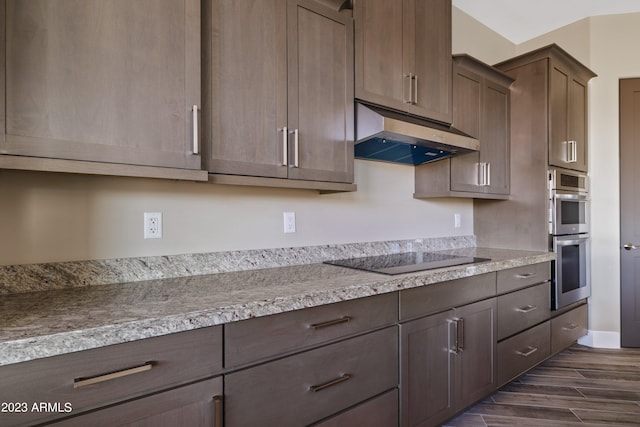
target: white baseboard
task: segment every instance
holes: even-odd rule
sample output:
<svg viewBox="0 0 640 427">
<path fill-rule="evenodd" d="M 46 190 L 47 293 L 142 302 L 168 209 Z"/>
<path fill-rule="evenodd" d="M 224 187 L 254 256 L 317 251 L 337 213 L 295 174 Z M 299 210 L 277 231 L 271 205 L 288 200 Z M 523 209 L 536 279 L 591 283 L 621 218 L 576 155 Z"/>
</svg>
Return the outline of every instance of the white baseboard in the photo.
<svg viewBox="0 0 640 427">
<path fill-rule="evenodd" d="M 620 332 L 599 331 L 595 331 L 589 330 L 587 335 L 579 339 L 578 342 L 579 344 L 595 348 L 611 348 L 616 349 L 620 348 Z"/>
</svg>

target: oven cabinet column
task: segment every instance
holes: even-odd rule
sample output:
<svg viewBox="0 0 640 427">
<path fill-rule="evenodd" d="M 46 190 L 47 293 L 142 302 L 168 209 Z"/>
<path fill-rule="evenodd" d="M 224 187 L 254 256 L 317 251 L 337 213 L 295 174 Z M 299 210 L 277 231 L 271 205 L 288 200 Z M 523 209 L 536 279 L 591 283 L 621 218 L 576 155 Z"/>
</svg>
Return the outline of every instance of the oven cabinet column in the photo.
<svg viewBox="0 0 640 427">
<path fill-rule="evenodd" d="M 410 321 L 401 325 L 401 426 L 408 427 L 438 425 L 461 410 L 491 393 L 495 388 L 496 383 L 495 366 L 495 321 L 496 301 L 494 297 L 486 300 Z"/>
</svg>

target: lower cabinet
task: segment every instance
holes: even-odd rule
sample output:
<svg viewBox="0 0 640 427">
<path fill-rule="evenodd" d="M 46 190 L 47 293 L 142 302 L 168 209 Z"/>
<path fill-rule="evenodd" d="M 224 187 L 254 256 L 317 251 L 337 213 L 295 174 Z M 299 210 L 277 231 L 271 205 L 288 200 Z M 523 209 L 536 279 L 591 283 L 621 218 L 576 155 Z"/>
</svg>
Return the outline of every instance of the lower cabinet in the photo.
<svg viewBox="0 0 640 427">
<path fill-rule="evenodd" d="M 550 320 L 498 343 L 498 386 L 501 386 L 514 379 L 544 360 L 550 355 Z"/>
<path fill-rule="evenodd" d="M 496 326 L 495 322 L 496 298 L 491 298 L 476 303 L 401 324 L 401 426 L 407 427 L 436 425 L 454 415 L 460 410 L 492 392 L 496 384 L 495 361 Z"/>
<path fill-rule="evenodd" d="M 392 427 L 398 425 L 398 390 L 394 389 L 359 405 L 327 420 L 314 425 L 314 427 L 351 427 L 355 426 L 378 427 Z"/>
<path fill-rule="evenodd" d="M 225 376 L 225 423 L 226 427 L 267 426 L 283 427 L 308 425 L 321 420 L 384 392 L 397 388 L 398 380 L 398 336 L 397 325 L 387 328 L 235 372 Z"/>
<path fill-rule="evenodd" d="M 68 427 L 84 427 L 90 425 L 94 427 L 111 427 L 115 426 L 128 427 L 180 427 L 187 426 L 196 427 L 203 426 L 222 427 L 222 405 L 223 387 L 222 376 L 212 379 L 131 401 L 52 424 L 53 426 Z"/>
</svg>

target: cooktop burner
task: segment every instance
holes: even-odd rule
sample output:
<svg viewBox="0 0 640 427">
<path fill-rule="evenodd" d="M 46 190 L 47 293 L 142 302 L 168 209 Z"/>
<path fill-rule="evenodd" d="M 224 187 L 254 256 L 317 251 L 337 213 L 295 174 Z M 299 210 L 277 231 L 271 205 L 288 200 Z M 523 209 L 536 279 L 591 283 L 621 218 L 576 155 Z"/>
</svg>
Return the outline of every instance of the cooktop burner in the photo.
<svg viewBox="0 0 640 427">
<path fill-rule="evenodd" d="M 391 275 L 427 270 L 486 261 L 491 261 L 487 258 L 481 258 L 469 256 L 463 256 L 453 255 L 431 252 L 408 252 L 385 255 L 354 258 L 329 261 L 324 262 L 328 264 Z"/>
</svg>

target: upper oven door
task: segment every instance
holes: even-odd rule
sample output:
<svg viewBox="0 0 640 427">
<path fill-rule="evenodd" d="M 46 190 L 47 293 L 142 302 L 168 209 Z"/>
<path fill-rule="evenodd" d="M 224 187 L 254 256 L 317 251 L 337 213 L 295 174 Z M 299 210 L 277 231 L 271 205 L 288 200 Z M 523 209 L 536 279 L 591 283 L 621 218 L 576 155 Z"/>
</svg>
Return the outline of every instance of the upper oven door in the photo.
<svg viewBox="0 0 640 427">
<path fill-rule="evenodd" d="M 551 234 L 556 235 L 561 235 L 582 234 L 590 232 L 590 213 L 590 204 L 588 195 L 559 191 L 552 192 L 551 209 Z"/>
</svg>

